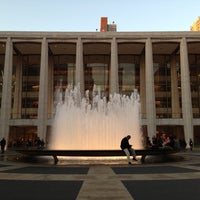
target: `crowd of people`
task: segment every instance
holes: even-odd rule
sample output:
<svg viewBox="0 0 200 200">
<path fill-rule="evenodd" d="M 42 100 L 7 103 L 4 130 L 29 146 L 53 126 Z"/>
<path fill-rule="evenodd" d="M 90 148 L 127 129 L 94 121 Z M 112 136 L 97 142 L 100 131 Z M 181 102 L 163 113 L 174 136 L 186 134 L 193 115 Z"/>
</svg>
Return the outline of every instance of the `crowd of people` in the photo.
<svg viewBox="0 0 200 200">
<path fill-rule="evenodd" d="M 163 132 L 161 133 L 157 132 L 155 136 L 152 137 L 152 140 L 148 139 L 150 138 L 148 136 L 146 142 L 146 147 L 149 148 L 171 148 L 175 149 L 173 148 L 178 148 L 175 136 L 173 135 L 167 135 L 167 134 Z"/>
<path fill-rule="evenodd" d="M 24 139 L 14 140 L 13 141 L 11 145 L 12 148 L 17 148 L 21 147 L 26 148 L 34 148 L 43 149 L 45 147 L 45 143 L 43 139 L 40 139 L 40 137 L 36 137 L 36 139 L 34 140 L 29 139 L 25 140 Z"/>
<path fill-rule="evenodd" d="M 157 132 L 155 136 L 152 137 L 152 139 L 151 141 L 149 137 L 146 138 L 146 148 L 163 148 L 178 149 L 185 150 L 187 145 L 185 139 L 178 139 L 172 134 L 168 134 L 164 132 Z M 193 143 L 191 137 L 189 141 L 190 150 L 192 151 L 193 147 Z"/>
</svg>

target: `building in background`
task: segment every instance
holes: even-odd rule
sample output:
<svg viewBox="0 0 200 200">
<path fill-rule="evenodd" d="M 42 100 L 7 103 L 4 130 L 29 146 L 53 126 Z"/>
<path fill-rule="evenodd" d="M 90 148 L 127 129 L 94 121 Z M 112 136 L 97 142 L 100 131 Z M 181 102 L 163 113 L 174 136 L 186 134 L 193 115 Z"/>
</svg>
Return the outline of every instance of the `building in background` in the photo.
<svg viewBox="0 0 200 200">
<path fill-rule="evenodd" d="M 117 30 L 117 26 L 113 21 L 112 24 L 108 24 L 108 20 L 107 17 L 101 17 L 100 28 L 100 32 L 108 32 L 106 31 L 111 32 L 109 31 L 116 32 Z"/>
<path fill-rule="evenodd" d="M 195 22 L 194 22 L 190 28 L 191 31 L 200 31 L 200 18 L 199 16 Z"/>
<path fill-rule="evenodd" d="M 107 17 L 101 17 L 100 28 L 100 32 L 107 32 L 107 27 L 108 21 Z"/>
<path fill-rule="evenodd" d="M 17 141 L 21 142 L 29 140 L 34 140 L 38 136 L 47 142 L 50 135 L 55 113 L 55 106 L 56 102 L 55 95 L 56 89 L 59 88 L 64 91 L 72 82 L 73 85 L 80 83 L 82 95 L 85 90 L 92 89 L 93 84 L 97 85 L 100 89 L 101 93 L 108 98 L 110 94 L 119 93 L 129 96 L 136 87 L 140 93 L 141 105 L 141 122 L 143 134 L 151 137 L 155 135 L 157 131 L 175 135 L 177 139 L 185 140 L 188 144 L 189 138 L 193 139 L 195 144 L 200 144 L 200 32 L 109 32 L 7 32 L 0 32 L 0 138 L 5 137 L 10 145 Z"/>
</svg>

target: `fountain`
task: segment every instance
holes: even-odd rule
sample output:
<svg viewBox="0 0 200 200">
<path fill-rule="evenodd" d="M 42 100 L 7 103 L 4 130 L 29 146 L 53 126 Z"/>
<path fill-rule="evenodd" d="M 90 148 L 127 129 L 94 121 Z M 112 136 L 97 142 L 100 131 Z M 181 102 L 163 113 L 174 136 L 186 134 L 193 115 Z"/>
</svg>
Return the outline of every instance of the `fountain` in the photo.
<svg viewBox="0 0 200 200">
<path fill-rule="evenodd" d="M 142 134 L 140 122 L 140 102 L 139 95 L 136 89 L 133 92 L 130 97 L 119 94 L 110 95 L 108 102 L 103 95 L 102 97 L 99 89 L 94 84 L 92 95 L 87 91 L 82 99 L 79 85 L 75 86 L 70 85 L 66 90 L 64 96 L 61 89 L 57 89 L 56 94 L 56 112 L 50 144 L 50 149 L 61 150 L 112 150 L 119 149 L 121 139 L 129 134 L 132 136 L 130 142 L 135 149 L 143 149 L 142 140 Z"/>
</svg>

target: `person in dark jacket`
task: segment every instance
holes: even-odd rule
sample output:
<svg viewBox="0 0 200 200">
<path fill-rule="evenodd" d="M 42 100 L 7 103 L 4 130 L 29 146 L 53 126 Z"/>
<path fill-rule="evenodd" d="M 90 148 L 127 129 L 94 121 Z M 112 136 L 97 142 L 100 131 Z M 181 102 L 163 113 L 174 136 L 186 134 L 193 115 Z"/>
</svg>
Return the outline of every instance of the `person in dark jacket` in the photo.
<svg viewBox="0 0 200 200">
<path fill-rule="evenodd" d="M 131 147 L 133 146 L 129 144 L 129 141 L 131 137 L 132 136 L 128 135 L 122 139 L 121 142 L 121 146 L 120 144 L 121 149 L 125 152 L 126 156 L 127 156 L 128 164 L 132 164 L 130 159 L 130 155 L 134 156 L 133 157 L 133 160 L 137 161 L 136 156 L 135 150 Z"/>
<path fill-rule="evenodd" d="M 191 138 L 190 137 L 189 143 L 190 149 L 192 152 L 193 148 L 193 142 Z"/>
<path fill-rule="evenodd" d="M 6 142 L 5 138 L 4 138 L 0 141 L 1 149 L 1 153 L 3 154 L 5 150 Z"/>
</svg>

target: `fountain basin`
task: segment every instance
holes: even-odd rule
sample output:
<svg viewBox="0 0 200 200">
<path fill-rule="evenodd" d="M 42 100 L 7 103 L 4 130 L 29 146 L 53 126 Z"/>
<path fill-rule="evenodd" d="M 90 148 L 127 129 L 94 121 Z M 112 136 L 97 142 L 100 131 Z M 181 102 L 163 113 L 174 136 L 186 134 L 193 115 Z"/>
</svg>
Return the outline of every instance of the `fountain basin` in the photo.
<svg viewBox="0 0 200 200">
<path fill-rule="evenodd" d="M 102 157 L 113 156 L 111 157 L 125 156 L 124 152 L 121 150 L 56 150 L 38 149 L 19 149 L 16 151 L 26 156 L 52 156 L 54 159 L 54 163 L 57 164 L 58 160 L 57 156 L 64 156 L 71 157 L 69 156 L 82 157 L 96 157 L 100 156 Z M 137 156 L 141 156 L 141 162 L 144 163 L 145 161 L 146 156 L 153 155 L 161 155 L 165 156 L 165 155 L 177 153 L 180 150 L 175 149 L 165 148 L 161 148 L 159 149 L 136 149 L 135 151 Z"/>
</svg>

